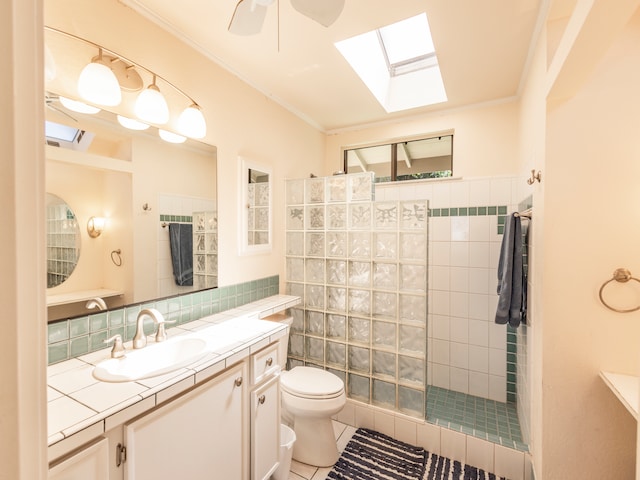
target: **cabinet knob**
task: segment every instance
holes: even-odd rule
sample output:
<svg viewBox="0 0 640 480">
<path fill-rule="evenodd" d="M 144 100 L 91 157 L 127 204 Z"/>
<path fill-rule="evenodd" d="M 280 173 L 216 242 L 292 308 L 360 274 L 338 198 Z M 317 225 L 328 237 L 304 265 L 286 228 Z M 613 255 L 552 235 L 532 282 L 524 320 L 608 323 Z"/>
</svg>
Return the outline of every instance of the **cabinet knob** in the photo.
<svg viewBox="0 0 640 480">
<path fill-rule="evenodd" d="M 268 367 L 272 366 L 273 362 L 273 358 L 271 357 L 270 357 L 266 360 L 266 364 Z"/>
<path fill-rule="evenodd" d="M 239 387 L 241 386 L 243 381 L 242 377 L 239 377 L 235 379 L 235 386 Z"/>
<path fill-rule="evenodd" d="M 258 399 L 258 403 L 261 405 L 265 403 L 266 399 L 265 395 L 263 394 L 264 395 L 260 395 L 260 397 Z"/>
</svg>

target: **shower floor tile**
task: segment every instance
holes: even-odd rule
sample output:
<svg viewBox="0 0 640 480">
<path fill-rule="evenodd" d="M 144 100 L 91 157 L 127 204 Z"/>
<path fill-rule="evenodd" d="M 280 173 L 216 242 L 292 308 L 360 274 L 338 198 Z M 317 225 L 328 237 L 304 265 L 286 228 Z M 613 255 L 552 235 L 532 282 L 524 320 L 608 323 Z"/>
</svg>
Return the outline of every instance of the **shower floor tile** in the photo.
<svg viewBox="0 0 640 480">
<path fill-rule="evenodd" d="M 427 393 L 427 422 L 453 429 L 454 430 L 522 451 L 528 451 L 528 446 L 523 441 L 515 404 L 498 402 L 433 386 L 428 386 Z"/>
</svg>

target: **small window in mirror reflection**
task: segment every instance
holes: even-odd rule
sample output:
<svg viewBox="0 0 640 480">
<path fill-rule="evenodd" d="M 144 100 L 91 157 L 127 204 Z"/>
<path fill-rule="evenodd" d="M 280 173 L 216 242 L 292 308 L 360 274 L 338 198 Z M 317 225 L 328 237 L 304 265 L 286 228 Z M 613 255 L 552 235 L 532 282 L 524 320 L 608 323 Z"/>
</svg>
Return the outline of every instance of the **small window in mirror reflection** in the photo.
<svg viewBox="0 0 640 480">
<path fill-rule="evenodd" d="M 386 182 L 451 177 L 453 172 L 453 135 L 448 134 L 375 145 L 344 150 L 344 170 L 348 173 L 374 172 L 376 183 Z"/>
</svg>

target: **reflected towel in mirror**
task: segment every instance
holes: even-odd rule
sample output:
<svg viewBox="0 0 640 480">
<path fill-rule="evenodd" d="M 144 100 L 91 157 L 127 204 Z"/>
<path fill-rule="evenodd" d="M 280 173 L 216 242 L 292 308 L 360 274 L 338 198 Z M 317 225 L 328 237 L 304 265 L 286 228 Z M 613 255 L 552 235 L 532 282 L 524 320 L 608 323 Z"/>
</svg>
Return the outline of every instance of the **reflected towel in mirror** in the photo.
<svg viewBox="0 0 640 480">
<path fill-rule="evenodd" d="M 174 278 L 177 285 L 184 286 L 193 286 L 193 243 L 192 224 L 188 223 L 169 223 L 169 235 L 171 255 Z"/>
</svg>

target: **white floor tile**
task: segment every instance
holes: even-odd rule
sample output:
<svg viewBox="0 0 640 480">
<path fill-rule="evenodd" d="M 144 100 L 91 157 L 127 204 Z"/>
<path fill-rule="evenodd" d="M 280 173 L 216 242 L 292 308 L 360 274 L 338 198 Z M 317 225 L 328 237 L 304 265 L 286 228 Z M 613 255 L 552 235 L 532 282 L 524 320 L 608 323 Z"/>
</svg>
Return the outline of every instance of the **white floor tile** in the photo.
<svg viewBox="0 0 640 480">
<path fill-rule="evenodd" d="M 311 479 L 318 469 L 317 467 L 308 465 L 297 461 L 292 459 L 291 468 L 291 472 L 296 474 L 305 479 Z"/>
</svg>

